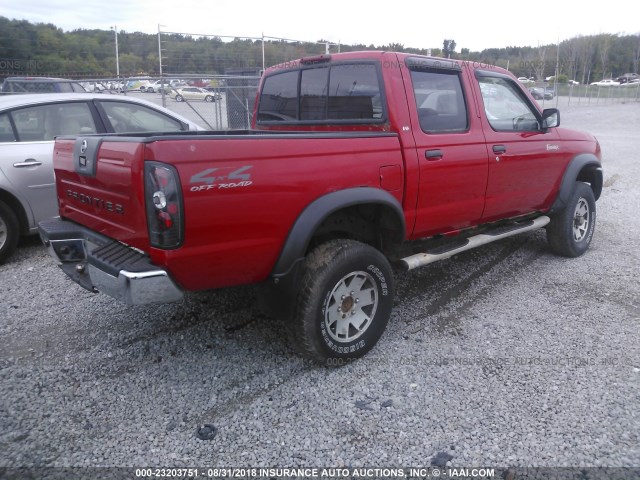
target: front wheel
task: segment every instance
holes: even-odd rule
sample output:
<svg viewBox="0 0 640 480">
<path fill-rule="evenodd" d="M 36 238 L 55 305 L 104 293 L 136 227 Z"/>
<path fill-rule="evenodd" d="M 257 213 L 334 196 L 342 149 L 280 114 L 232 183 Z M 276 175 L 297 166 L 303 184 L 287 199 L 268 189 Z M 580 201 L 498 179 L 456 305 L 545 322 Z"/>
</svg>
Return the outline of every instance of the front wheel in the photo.
<svg viewBox="0 0 640 480">
<path fill-rule="evenodd" d="M 15 214 L 13 212 L 4 202 L 0 201 L 0 265 L 16 250 L 19 239 L 19 224 Z"/>
<path fill-rule="evenodd" d="M 209 95 L 205 97 L 205 101 L 208 102 L 213 102 L 214 100 L 215 99 L 211 96 Z"/>
<path fill-rule="evenodd" d="M 183 101 L 183 97 L 180 95 L 176 95 L 175 99 L 177 102 L 181 102 Z"/>
<path fill-rule="evenodd" d="M 291 333 L 294 345 L 304 356 L 329 366 L 338 366 L 349 360 L 359 358 L 373 348 L 385 330 L 393 305 L 393 280 L 391 267 L 382 253 L 370 246 L 351 240 L 334 240 L 321 245 L 311 252 L 306 260 L 301 285 L 298 291 Z"/>
<path fill-rule="evenodd" d="M 547 228 L 547 237 L 551 250 L 556 254 L 569 257 L 577 257 L 586 252 L 591 242 L 595 228 L 596 216 L 596 206 L 595 199 L 592 189 L 585 183 L 577 181 L 569 201 L 564 209 L 553 216 Z"/>
</svg>

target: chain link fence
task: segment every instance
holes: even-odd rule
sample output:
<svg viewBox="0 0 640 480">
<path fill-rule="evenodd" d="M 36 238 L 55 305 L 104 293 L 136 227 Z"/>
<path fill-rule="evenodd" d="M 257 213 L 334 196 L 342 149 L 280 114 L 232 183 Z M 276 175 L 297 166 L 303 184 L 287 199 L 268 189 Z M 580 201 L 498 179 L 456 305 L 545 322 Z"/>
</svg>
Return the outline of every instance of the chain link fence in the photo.
<svg viewBox="0 0 640 480">
<path fill-rule="evenodd" d="M 74 81 L 80 82 L 87 91 L 140 96 L 183 115 L 207 129 L 218 130 L 251 128 L 253 109 L 260 77 L 266 67 L 308 56 L 336 53 L 341 52 L 341 45 L 325 41 L 303 41 L 262 35 L 258 37 L 229 37 L 213 35 L 164 32 L 159 29 L 156 40 L 150 35 L 138 34 L 120 35 L 120 48 L 138 53 L 118 55 L 118 35 L 116 30 L 104 32 L 104 49 L 96 53 L 94 60 L 104 63 L 114 72 L 140 72 L 134 76 L 121 76 L 114 78 L 88 78 L 80 73 L 73 75 Z M 610 86 L 556 84 L 540 81 L 525 86 L 551 90 L 554 98 L 542 98 L 538 101 L 543 107 L 552 106 L 613 104 L 640 101 L 640 83 L 632 83 Z M 36 68 L 38 76 L 44 76 L 62 65 L 18 64 L 14 62 L 5 66 L 13 69 Z M 115 39 L 116 56 L 108 43 Z M 530 65 L 524 61 L 518 68 L 522 70 Z M 78 65 L 79 72 L 88 65 Z M 546 68 L 551 66 L 538 62 Z"/>
<path fill-rule="evenodd" d="M 212 130 L 247 129 L 251 127 L 254 105 L 260 78 L 260 70 L 247 69 L 230 72 L 226 75 L 207 75 L 183 74 L 160 77 L 156 76 L 118 78 L 98 78 L 78 79 L 77 82 L 89 92 L 97 92 L 107 95 L 132 95 L 147 100 L 176 112 L 199 124 L 204 128 Z"/>
<path fill-rule="evenodd" d="M 123 78 L 79 79 L 85 90 L 138 95 L 186 116 L 207 129 L 247 129 L 251 126 L 256 95 L 261 74 L 266 67 L 308 56 L 340 52 L 340 45 L 326 41 L 310 42 L 268 36 L 254 37 L 223 37 L 215 35 L 166 32 L 158 31 L 158 42 L 157 67 L 152 69 L 159 74 Z M 202 45 L 197 56 L 191 50 L 193 39 Z"/>
</svg>

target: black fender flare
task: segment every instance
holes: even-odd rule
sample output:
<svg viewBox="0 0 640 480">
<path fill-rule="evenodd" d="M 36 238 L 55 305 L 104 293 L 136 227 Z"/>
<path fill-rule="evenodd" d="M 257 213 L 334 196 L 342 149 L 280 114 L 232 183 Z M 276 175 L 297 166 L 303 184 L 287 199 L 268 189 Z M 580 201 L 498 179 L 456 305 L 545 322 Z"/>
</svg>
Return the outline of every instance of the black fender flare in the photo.
<svg viewBox="0 0 640 480">
<path fill-rule="evenodd" d="M 318 198 L 308 205 L 298 217 L 292 227 L 281 251 L 280 256 L 272 272 L 272 276 L 277 283 L 279 278 L 289 275 L 303 258 L 314 233 L 324 220 L 333 213 L 347 207 L 366 204 L 374 204 L 388 207 L 396 214 L 401 225 L 402 240 L 406 239 L 406 226 L 403 208 L 398 200 L 387 191 L 370 187 L 356 187 L 332 192 Z"/>
<path fill-rule="evenodd" d="M 583 172 L 587 173 L 590 179 L 591 186 L 596 200 L 600 197 L 603 185 L 603 174 L 600 160 L 594 154 L 584 153 L 576 156 L 572 159 L 565 170 L 558 194 L 554 203 L 549 213 L 555 213 L 565 208 L 573 190 L 575 183 L 579 178 Z"/>
</svg>

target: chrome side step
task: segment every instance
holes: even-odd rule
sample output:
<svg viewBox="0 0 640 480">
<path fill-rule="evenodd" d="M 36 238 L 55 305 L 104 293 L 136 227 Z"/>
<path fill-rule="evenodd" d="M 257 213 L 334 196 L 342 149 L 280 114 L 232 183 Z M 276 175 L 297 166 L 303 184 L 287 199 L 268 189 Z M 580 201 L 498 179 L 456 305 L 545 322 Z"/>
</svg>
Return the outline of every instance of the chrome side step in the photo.
<svg viewBox="0 0 640 480">
<path fill-rule="evenodd" d="M 495 241 L 529 231 L 541 228 L 547 225 L 550 221 L 549 216 L 541 216 L 520 225 L 515 225 L 503 227 L 499 227 L 493 231 L 490 231 L 470 237 L 464 240 L 462 244 L 459 242 L 453 244 L 449 250 L 446 246 L 436 248 L 432 250 L 412 255 L 401 259 L 402 264 L 409 270 L 432 263 L 449 258 L 454 255 Z"/>
</svg>

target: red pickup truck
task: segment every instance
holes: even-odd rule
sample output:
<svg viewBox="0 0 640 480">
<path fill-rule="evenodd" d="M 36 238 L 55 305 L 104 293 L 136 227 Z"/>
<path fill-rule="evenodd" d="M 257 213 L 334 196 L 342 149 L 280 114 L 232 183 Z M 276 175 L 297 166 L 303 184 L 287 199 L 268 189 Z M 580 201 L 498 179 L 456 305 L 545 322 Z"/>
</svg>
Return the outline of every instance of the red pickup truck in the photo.
<svg viewBox="0 0 640 480">
<path fill-rule="evenodd" d="M 41 238 L 64 270 L 78 284 L 133 304 L 177 301 L 188 291 L 261 283 L 269 292 L 268 298 L 290 317 L 293 344 L 306 356 L 321 361 L 361 357 L 376 344 L 386 327 L 393 305 L 394 288 L 392 264 L 411 269 L 511 235 L 545 227 L 551 251 L 575 258 L 587 250 L 594 231 L 597 199 L 602 189 L 601 149 L 595 137 L 559 127 L 559 110 L 543 109 L 508 71 L 489 65 L 389 52 L 358 52 L 299 59 L 265 71 L 255 105 L 253 130 L 65 137 L 56 139 L 54 158 L 60 218 L 40 223 Z"/>
</svg>

